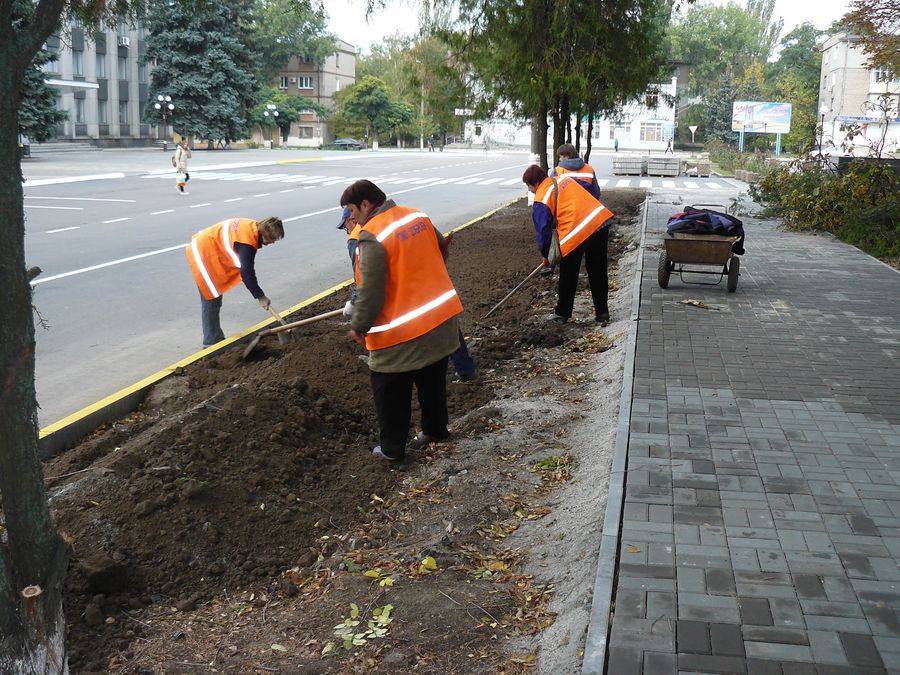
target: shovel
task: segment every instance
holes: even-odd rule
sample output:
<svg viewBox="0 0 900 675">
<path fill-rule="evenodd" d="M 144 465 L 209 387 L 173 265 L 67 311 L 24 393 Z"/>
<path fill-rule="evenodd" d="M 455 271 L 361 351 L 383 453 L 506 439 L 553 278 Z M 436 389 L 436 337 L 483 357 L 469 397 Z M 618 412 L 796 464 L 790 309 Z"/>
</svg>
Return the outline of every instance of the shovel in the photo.
<svg viewBox="0 0 900 675">
<path fill-rule="evenodd" d="M 300 326 L 339 316 L 343 314 L 343 308 L 341 308 L 305 319 L 289 323 L 270 329 L 264 330 L 257 334 L 245 349 L 242 355 L 242 359 L 246 359 L 257 346 L 262 338 L 267 336 L 279 334 L 285 331 L 288 331 Z"/>
<path fill-rule="evenodd" d="M 524 279 L 493 307 L 483 316 L 481 320 L 488 318 L 492 314 L 533 277 L 541 271 L 544 266 L 542 262 Z"/>
<path fill-rule="evenodd" d="M 279 312 L 273 308 L 270 303 L 268 309 L 273 316 L 283 326 L 288 324 L 281 316 Z M 289 343 L 291 336 L 290 331 L 285 333 L 278 333 L 278 337 L 279 343 L 283 345 Z"/>
</svg>

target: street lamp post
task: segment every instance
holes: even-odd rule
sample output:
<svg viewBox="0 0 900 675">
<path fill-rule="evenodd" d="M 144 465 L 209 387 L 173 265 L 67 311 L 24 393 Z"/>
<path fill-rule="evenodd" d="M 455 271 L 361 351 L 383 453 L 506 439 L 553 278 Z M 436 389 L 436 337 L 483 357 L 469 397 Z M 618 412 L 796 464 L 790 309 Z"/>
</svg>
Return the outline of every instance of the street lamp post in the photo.
<svg viewBox="0 0 900 675">
<path fill-rule="evenodd" d="M 173 114 L 175 106 L 170 95 L 158 94 L 157 97 L 157 101 L 154 105 L 154 108 L 161 113 L 163 120 L 163 149 L 165 153 L 167 150 L 167 132 L 168 120 Z"/>
<path fill-rule="evenodd" d="M 271 116 L 276 128 L 278 128 L 277 120 L 279 113 L 275 104 L 266 104 L 266 110 L 262 113 L 267 118 Z"/>
<path fill-rule="evenodd" d="M 819 155 L 821 158 L 822 152 L 822 146 L 824 131 L 824 122 L 825 116 L 829 111 L 828 107 L 823 104 L 819 110 L 820 116 L 819 139 Z"/>
</svg>

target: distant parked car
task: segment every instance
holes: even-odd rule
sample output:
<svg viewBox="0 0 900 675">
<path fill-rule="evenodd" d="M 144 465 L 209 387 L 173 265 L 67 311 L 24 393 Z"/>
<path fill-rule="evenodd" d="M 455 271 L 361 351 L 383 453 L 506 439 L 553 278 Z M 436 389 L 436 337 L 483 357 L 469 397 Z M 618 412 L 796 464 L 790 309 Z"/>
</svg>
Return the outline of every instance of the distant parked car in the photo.
<svg viewBox="0 0 900 675">
<path fill-rule="evenodd" d="M 329 146 L 333 146 L 335 149 L 348 150 L 358 150 L 365 149 L 366 145 L 353 138 L 340 138 L 333 141 Z"/>
</svg>

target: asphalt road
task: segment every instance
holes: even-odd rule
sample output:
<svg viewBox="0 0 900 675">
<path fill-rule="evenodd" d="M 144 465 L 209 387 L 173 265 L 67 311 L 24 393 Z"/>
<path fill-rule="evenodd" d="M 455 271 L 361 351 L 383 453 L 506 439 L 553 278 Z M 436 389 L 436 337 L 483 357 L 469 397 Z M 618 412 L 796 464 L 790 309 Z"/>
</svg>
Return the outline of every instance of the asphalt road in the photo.
<svg viewBox="0 0 900 675">
<path fill-rule="evenodd" d="M 177 194 L 173 169 L 164 166 L 162 154 L 134 151 L 130 153 L 88 152 L 82 157 L 39 157 L 43 165 L 25 167 L 26 259 L 43 270 L 34 283 L 36 316 L 37 351 L 36 382 L 41 426 L 46 426 L 201 349 L 199 293 L 185 261 L 184 247 L 195 232 L 225 218 L 279 216 L 285 221 L 286 239 L 258 252 L 257 272 L 260 285 L 280 311 L 351 277 L 344 234 L 336 230 L 341 192 L 351 181 L 365 177 L 381 185 L 389 196 L 426 212 L 443 232 L 525 193 L 520 181 L 528 154 L 383 152 L 375 153 L 194 153 L 188 196 Z M 221 319 L 226 335 L 243 330 L 269 317 L 241 285 L 225 296 Z M 104 174 L 120 176 L 60 183 L 73 178 Z"/>
</svg>

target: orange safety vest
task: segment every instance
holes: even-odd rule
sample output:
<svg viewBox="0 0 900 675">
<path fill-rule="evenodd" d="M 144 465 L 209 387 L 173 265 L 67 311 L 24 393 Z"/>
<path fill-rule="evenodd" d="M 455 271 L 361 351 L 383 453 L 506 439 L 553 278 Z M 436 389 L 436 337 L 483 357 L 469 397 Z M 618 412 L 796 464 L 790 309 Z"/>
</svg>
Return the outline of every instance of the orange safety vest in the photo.
<svg viewBox="0 0 900 675">
<path fill-rule="evenodd" d="M 594 182 L 595 174 L 594 170 L 589 164 L 585 163 L 582 168 L 575 170 L 568 169 L 558 166 L 555 169 L 557 179 L 560 179 L 564 175 L 577 180 L 585 182 L 589 185 Z"/>
<path fill-rule="evenodd" d="M 366 346 L 369 351 L 387 348 L 421 336 L 464 310 L 447 271 L 432 222 L 427 215 L 407 207 L 395 206 L 370 219 L 362 229 L 374 236 L 386 251 L 388 268 L 384 305 L 366 335 Z M 360 266 L 356 265 L 356 283 L 360 288 L 364 287 Z"/>
<path fill-rule="evenodd" d="M 259 248 L 259 237 L 257 221 L 243 218 L 235 218 L 219 222 L 195 234 L 186 249 L 186 256 L 197 284 L 204 298 L 210 300 L 222 295 L 241 281 L 240 261 L 233 245 L 238 242 Z"/>
<path fill-rule="evenodd" d="M 535 201 L 545 204 L 555 216 L 561 252 L 564 258 L 595 232 L 614 214 L 575 181 L 571 172 L 557 180 L 559 191 L 558 207 L 555 208 L 555 198 L 554 179 L 549 177 L 542 182 L 535 193 Z"/>
</svg>

